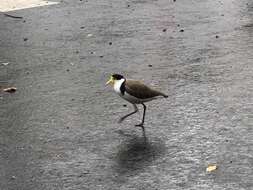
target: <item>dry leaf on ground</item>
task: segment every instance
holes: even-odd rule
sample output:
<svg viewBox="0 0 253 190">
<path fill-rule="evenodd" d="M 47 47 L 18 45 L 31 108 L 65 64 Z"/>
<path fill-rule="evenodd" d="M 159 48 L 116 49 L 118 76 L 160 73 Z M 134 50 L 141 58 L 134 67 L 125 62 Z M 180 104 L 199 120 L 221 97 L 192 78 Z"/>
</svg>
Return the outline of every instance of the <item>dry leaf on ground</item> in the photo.
<svg viewBox="0 0 253 190">
<path fill-rule="evenodd" d="M 207 172 L 211 172 L 217 170 L 218 168 L 218 166 L 213 164 L 211 165 L 209 165 L 206 169 Z"/>
</svg>

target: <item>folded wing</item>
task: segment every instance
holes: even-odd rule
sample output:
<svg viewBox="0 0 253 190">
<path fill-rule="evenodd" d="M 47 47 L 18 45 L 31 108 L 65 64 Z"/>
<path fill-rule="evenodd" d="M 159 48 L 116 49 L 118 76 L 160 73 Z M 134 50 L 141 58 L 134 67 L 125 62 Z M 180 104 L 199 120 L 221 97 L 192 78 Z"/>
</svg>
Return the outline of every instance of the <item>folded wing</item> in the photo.
<svg viewBox="0 0 253 190">
<path fill-rule="evenodd" d="M 158 96 L 162 96 L 167 97 L 166 95 L 161 92 L 158 91 L 150 88 L 142 83 L 138 81 L 132 80 L 126 80 L 125 87 L 126 92 L 131 95 L 140 99 L 145 99 L 152 98 Z"/>
</svg>

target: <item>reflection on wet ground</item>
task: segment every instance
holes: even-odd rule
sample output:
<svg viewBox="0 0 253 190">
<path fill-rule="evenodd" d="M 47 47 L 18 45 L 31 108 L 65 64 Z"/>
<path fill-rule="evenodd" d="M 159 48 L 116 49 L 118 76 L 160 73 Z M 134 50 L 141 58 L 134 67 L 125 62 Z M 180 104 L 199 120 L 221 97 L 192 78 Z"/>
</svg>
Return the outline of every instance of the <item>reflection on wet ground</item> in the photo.
<svg viewBox="0 0 253 190">
<path fill-rule="evenodd" d="M 140 137 L 136 136 L 132 136 L 130 137 L 129 137 L 119 145 L 118 150 L 118 151 L 115 158 L 116 164 L 116 171 L 120 174 L 129 174 L 137 172 L 147 166 L 152 165 L 153 161 L 165 154 L 166 149 L 165 145 L 163 141 L 157 138 L 155 139 L 148 139 L 147 137 L 143 136 Z"/>
</svg>

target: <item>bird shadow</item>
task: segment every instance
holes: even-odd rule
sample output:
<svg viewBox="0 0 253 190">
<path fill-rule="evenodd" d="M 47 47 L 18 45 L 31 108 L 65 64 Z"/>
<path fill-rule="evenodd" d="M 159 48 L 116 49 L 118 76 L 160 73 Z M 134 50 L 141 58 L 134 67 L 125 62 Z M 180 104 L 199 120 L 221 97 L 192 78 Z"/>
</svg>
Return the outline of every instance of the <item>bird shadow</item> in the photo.
<svg viewBox="0 0 253 190">
<path fill-rule="evenodd" d="M 133 173 L 138 172 L 141 170 L 145 167 L 151 165 L 156 159 L 160 157 L 164 154 L 166 149 L 165 144 L 162 140 L 158 138 L 152 139 L 148 139 L 146 136 L 145 131 L 143 131 L 143 136 L 140 137 L 135 135 L 125 134 L 124 132 L 120 131 L 119 133 L 127 138 L 119 145 L 115 158 L 116 163 L 115 168 L 115 169 L 117 173 L 122 175 L 127 174 L 135 174 Z"/>
</svg>

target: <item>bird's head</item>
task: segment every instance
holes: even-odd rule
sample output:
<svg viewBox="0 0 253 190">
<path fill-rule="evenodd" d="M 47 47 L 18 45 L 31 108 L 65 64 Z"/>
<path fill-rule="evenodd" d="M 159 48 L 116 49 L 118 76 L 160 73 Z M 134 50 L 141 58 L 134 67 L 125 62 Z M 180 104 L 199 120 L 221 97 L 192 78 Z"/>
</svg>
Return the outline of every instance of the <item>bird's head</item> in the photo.
<svg viewBox="0 0 253 190">
<path fill-rule="evenodd" d="M 116 82 L 121 81 L 126 79 L 122 76 L 123 75 L 118 74 L 112 74 L 110 77 L 110 78 L 107 82 L 106 84 L 113 84 L 113 86 Z"/>
</svg>

